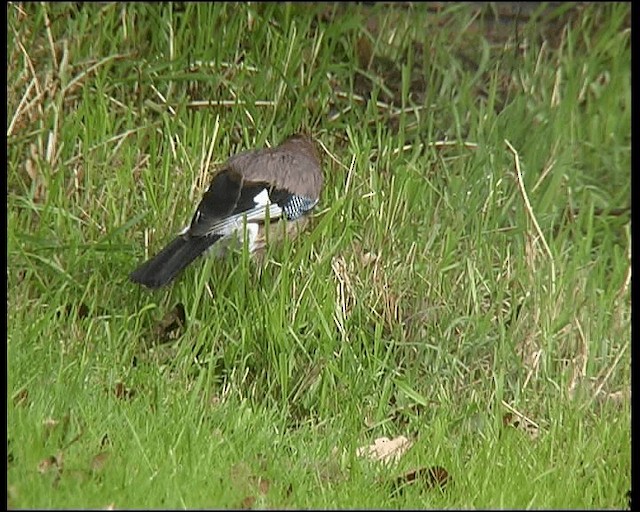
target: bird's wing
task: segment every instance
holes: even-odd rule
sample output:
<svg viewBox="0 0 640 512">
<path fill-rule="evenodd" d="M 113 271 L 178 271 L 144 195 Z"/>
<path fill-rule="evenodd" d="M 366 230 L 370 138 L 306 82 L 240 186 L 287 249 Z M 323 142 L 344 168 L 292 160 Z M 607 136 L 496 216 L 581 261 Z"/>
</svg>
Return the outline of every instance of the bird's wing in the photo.
<svg viewBox="0 0 640 512">
<path fill-rule="evenodd" d="M 318 201 L 323 180 L 319 159 L 312 141 L 302 136 L 295 136 L 288 139 L 278 147 L 247 151 L 231 157 L 223 170 L 214 177 L 198 208 L 186 233 L 189 236 L 226 235 L 241 228 L 243 220 L 258 222 L 283 216 L 290 220 L 294 220 L 311 210 Z"/>
<path fill-rule="evenodd" d="M 313 145 L 309 140 L 299 137 L 292 137 L 279 146 L 272 148 L 248 151 L 232 156 L 227 163 L 228 167 L 242 176 L 245 181 L 267 183 L 276 190 L 284 190 L 295 196 L 307 198 L 313 201 L 319 198 L 323 182 L 323 178 L 319 159 Z"/>
<path fill-rule="evenodd" d="M 229 169 L 225 169 L 213 178 L 212 182 L 199 205 L 185 234 L 191 237 L 214 236 L 223 236 L 228 235 L 242 228 L 244 221 L 260 222 L 268 219 L 277 219 L 283 214 L 282 207 L 270 199 L 268 185 L 264 183 L 252 183 L 244 181 L 241 175 Z"/>
<path fill-rule="evenodd" d="M 293 194 L 289 191 L 284 189 L 273 189 L 270 194 L 270 200 L 282 208 L 282 211 L 285 218 L 290 221 L 295 220 L 311 211 L 318 202 L 318 199 L 313 199 L 306 197 Z"/>
</svg>

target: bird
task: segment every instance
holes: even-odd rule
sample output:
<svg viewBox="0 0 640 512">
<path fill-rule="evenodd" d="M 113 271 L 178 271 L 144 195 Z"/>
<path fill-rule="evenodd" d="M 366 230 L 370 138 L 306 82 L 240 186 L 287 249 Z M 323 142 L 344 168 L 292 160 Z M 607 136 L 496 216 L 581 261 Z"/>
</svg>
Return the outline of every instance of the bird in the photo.
<svg viewBox="0 0 640 512">
<path fill-rule="evenodd" d="M 265 228 L 274 221 L 286 220 L 286 232 L 291 233 L 291 227 L 304 224 L 313 208 L 318 204 L 323 183 L 323 177 L 319 154 L 312 138 L 302 132 L 291 136 L 275 147 L 250 150 L 231 156 L 213 177 L 188 225 L 157 254 L 137 267 L 129 276 L 131 281 L 151 289 L 161 288 L 175 279 L 181 271 L 203 254 L 209 252 L 220 256 L 233 240 L 246 240 L 250 252 L 258 251 L 265 246 Z"/>
</svg>

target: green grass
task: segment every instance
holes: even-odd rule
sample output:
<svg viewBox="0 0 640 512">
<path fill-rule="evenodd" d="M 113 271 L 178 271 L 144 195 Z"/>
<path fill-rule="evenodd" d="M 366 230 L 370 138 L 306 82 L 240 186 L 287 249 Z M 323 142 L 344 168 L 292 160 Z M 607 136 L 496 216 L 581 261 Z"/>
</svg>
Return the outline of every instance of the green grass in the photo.
<svg viewBox="0 0 640 512">
<path fill-rule="evenodd" d="M 497 5 L 425 7 L 241 4 L 10 4 L 8 12 L 7 216 L 8 300 L 7 358 L 8 506 L 12 508 L 166 508 L 348 508 L 620 508 L 630 485 L 630 156 L 631 150 L 630 5 L 623 4 L 541 7 L 526 18 L 496 18 Z M 241 252 L 221 261 L 197 261 L 171 287 L 150 293 L 128 282 L 128 274 L 144 257 L 160 249 L 187 221 L 208 182 L 207 154 L 216 165 L 235 152 L 278 142 L 304 128 L 324 144 L 325 189 L 308 236 L 270 246 L 261 265 Z M 379 438 L 404 435 L 415 444 L 394 466 L 358 458 L 355 451 Z M 411 470 L 432 466 L 445 467 L 451 481 L 443 490 L 417 484 L 393 495 L 390 482 Z M 157 327 L 178 302 L 184 306 L 186 322 L 166 336 Z M 512 408 L 536 424 L 533 431 L 504 424 Z M 206 107 L 194 102 L 228 102 Z"/>
</svg>

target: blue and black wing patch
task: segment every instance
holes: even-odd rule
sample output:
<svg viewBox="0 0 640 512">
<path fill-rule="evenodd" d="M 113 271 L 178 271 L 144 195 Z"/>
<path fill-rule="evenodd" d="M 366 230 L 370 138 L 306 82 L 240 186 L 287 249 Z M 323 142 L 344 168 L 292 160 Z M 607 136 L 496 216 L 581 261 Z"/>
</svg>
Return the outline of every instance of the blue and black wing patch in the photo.
<svg viewBox="0 0 640 512">
<path fill-rule="evenodd" d="M 289 220 L 294 220 L 308 213 L 319 201 L 300 196 L 292 195 L 291 194 L 285 202 L 280 204 L 285 216 Z"/>
<path fill-rule="evenodd" d="M 312 210 L 318 201 L 294 194 L 284 189 L 276 189 L 269 192 L 270 200 L 278 205 L 282 210 L 286 219 L 290 221 L 295 220 Z"/>
</svg>

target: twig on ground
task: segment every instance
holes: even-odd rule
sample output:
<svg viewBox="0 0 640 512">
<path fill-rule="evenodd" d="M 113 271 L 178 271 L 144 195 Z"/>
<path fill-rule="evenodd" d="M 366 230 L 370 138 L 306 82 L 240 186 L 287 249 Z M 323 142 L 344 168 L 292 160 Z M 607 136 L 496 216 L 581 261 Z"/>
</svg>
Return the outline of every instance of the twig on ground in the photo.
<svg viewBox="0 0 640 512">
<path fill-rule="evenodd" d="M 14 128 L 18 120 L 21 116 L 23 108 L 31 92 L 36 83 L 33 77 L 22 97 L 13 115 L 8 127 L 7 132 L 7 137 L 10 137 L 13 133 Z M 25 113 L 30 109 L 26 108 Z"/>
<path fill-rule="evenodd" d="M 629 341 L 627 341 L 620 350 L 610 368 L 609 368 L 596 389 L 593 396 L 594 398 L 598 396 L 607 382 L 611 376 L 613 372 L 618 365 L 622 357 L 626 351 L 629 346 Z"/>
<path fill-rule="evenodd" d="M 530 380 L 534 373 L 536 373 L 539 367 L 539 362 L 544 350 L 540 349 L 532 353 L 532 358 L 533 360 L 528 373 L 523 384 L 522 389 L 524 390 L 527 386 Z"/>
<path fill-rule="evenodd" d="M 520 165 L 519 155 L 518 153 L 508 140 L 504 139 L 506 144 L 514 156 L 517 182 L 523 199 L 526 211 L 533 224 L 539 238 L 550 261 L 551 269 L 551 277 L 552 293 L 555 293 L 556 285 L 556 275 L 554 258 L 535 216 L 524 185 Z"/>
<path fill-rule="evenodd" d="M 514 414 L 520 418 L 521 419 L 527 422 L 535 427 L 539 430 L 540 430 L 540 426 L 534 421 L 526 416 L 522 413 L 518 411 L 513 407 L 503 400 L 501 400 L 502 405 L 508 409 Z"/>
<path fill-rule="evenodd" d="M 45 26 L 48 40 L 50 47 L 52 58 L 53 63 L 55 68 L 58 68 L 58 63 L 56 54 L 55 47 L 51 30 L 51 23 L 48 14 L 47 9 L 46 2 L 40 2 L 43 9 Z"/>
<path fill-rule="evenodd" d="M 581 344 L 581 350 L 577 357 L 573 358 L 572 364 L 573 362 L 572 376 L 568 386 L 568 393 L 569 397 L 573 398 L 577 385 L 586 375 L 587 366 L 589 355 L 589 347 L 581 325 L 576 316 L 574 318 L 574 322 L 578 332 Z"/>
<path fill-rule="evenodd" d="M 257 100 L 249 102 L 237 99 L 239 100 L 195 100 L 186 104 L 187 107 L 192 108 L 204 108 L 218 106 L 226 107 L 243 106 L 249 104 L 251 104 L 257 107 L 269 106 L 273 107 L 277 104 L 271 100 Z"/>
<path fill-rule="evenodd" d="M 478 144 L 474 142 L 460 141 L 433 141 L 426 144 L 427 148 L 428 147 L 439 149 L 443 148 L 461 146 L 471 149 L 478 149 Z M 413 149 L 414 144 L 406 144 L 401 148 L 396 148 L 392 151 L 392 155 L 396 155 L 402 152 L 407 151 Z M 419 143 L 420 148 L 424 146 L 423 143 Z"/>
<path fill-rule="evenodd" d="M 322 141 L 318 140 L 317 141 L 317 142 L 328 156 L 341 167 L 347 171 L 349 171 L 349 167 L 348 167 L 335 157 L 335 155 L 330 152 Z"/>
</svg>

